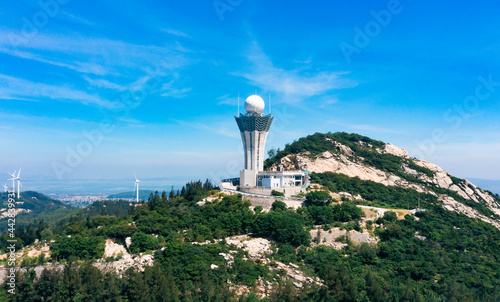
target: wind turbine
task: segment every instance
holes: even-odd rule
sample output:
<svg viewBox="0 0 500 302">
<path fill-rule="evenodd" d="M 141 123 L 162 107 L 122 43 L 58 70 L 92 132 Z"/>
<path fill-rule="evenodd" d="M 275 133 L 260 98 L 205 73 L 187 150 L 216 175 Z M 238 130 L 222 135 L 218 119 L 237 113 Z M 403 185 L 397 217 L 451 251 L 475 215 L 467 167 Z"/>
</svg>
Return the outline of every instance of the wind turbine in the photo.
<svg viewBox="0 0 500 302">
<path fill-rule="evenodd" d="M 15 180 L 17 180 L 17 199 L 20 199 L 20 185 L 22 188 L 22 185 L 20 181 L 20 175 L 22 167 L 21 167 L 19 171 L 18 172 L 17 177 L 16 175 Z M 13 182 L 14 184 L 14 179 Z"/>
<path fill-rule="evenodd" d="M 139 202 L 139 186 L 140 180 L 138 179 L 137 178 L 135 174 L 135 179 L 134 194 L 137 190 L 136 201 L 138 204 Z"/>
<path fill-rule="evenodd" d="M 6 193 L 8 190 L 7 185 L 5 184 L 3 186 Z"/>
<path fill-rule="evenodd" d="M 15 185 L 16 175 L 15 177 L 16 171 L 12 172 L 14 173 L 9 173 L 9 175 L 13 178 L 11 178 L 7 180 L 12 180 L 12 186 L 13 194 L 15 194 Z"/>
</svg>

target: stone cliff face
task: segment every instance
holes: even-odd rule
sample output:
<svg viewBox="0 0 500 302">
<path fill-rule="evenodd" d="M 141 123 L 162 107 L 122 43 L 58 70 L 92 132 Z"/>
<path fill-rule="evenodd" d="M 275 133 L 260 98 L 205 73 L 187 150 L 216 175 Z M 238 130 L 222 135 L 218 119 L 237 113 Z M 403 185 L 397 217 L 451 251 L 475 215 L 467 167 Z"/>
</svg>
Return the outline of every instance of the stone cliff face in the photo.
<svg viewBox="0 0 500 302">
<path fill-rule="evenodd" d="M 320 173 L 329 172 L 343 174 L 350 177 L 357 177 L 363 180 L 376 182 L 388 186 L 395 186 L 407 189 L 413 189 L 419 192 L 431 194 L 438 197 L 445 209 L 462 213 L 472 218 L 477 218 L 488 222 L 500 228 L 500 222 L 494 217 L 486 217 L 470 207 L 445 194 L 436 194 L 431 188 L 439 188 L 453 191 L 463 198 L 478 203 L 485 203 L 493 213 L 500 215 L 500 205 L 490 193 L 479 188 L 467 180 L 462 180 L 454 177 L 437 165 L 423 160 L 410 158 L 407 151 L 391 144 L 385 144 L 382 149 L 360 141 L 356 143 L 361 147 L 365 147 L 379 154 L 390 154 L 402 158 L 399 176 L 393 173 L 382 170 L 368 164 L 349 147 L 331 139 L 325 138 L 332 145 L 331 151 L 325 151 L 317 155 L 313 156 L 307 151 L 286 155 L 270 166 L 270 170 L 277 170 L 280 164 L 286 169 L 293 169 L 300 168 L 312 172 Z M 420 167 L 424 168 L 427 173 L 417 171 L 416 167 L 410 168 L 409 161 Z M 404 179 L 401 175 L 407 175 L 419 180 L 414 182 Z"/>
</svg>

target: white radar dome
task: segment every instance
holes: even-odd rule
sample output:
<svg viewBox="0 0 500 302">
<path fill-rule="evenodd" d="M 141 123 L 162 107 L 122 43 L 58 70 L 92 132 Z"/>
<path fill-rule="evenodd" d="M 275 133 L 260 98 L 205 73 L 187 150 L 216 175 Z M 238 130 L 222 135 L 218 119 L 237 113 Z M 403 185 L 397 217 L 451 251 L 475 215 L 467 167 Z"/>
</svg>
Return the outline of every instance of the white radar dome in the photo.
<svg viewBox="0 0 500 302">
<path fill-rule="evenodd" d="M 264 101 L 260 96 L 256 95 L 251 95 L 246 99 L 245 104 L 245 109 L 247 113 L 256 113 L 260 114 L 264 111 L 265 105 Z"/>
</svg>

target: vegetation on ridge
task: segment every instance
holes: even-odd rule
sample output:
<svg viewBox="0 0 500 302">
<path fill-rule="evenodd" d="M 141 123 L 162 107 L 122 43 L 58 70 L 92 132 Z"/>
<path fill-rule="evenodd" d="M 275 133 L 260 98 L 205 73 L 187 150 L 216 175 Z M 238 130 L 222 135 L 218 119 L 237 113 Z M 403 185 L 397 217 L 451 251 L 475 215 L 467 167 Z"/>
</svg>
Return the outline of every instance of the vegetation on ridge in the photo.
<svg viewBox="0 0 500 302">
<path fill-rule="evenodd" d="M 151 194 L 147 201 L 131 206 L 126 202 L 100 201 L 50 226 L 43 221 L 20 228 L 16 235 L 20 242 L 31 243 L 37 239 L 43 241 L 56 240 L 51 245 L 53 263 L 58 259 L 65 265 L 62 271 L 45 269 L 39 279 L 27 263 L 28 272 L 17 276 L 17 295 L 7 295 L 5 283 L 0 291 L 0 301 L 246 301 L 500 301 L 500 231 L 488 223 L 443 209 L 436 196 L 398 187 L 392 187 L 328 172 L 311 174 L 311 181 L 324 191 L 310 190 L 306 196 L 306 206 L 291 210 L 284 202 L 276 201 L 268 213 L 258 206 L 253 209 L 248 201 L 243 201 L 241 195 L 224 196 L 208 181 L 192 181 L 180 190 Z M 283 153 L 308 151 L 317 155 L 335 145 L 324 138 L 329 138 L 350 147 L 357 154 L 366 153 L 363 157 L 367 164 L 380 165 L 386 171 L 405 163 L 373 149 L 383 147 L 383 143 L 362 136 L 339 133 L 333 134 L 316 134 L 289 145 L 273 157 L 275 162 Z M 128 252 L 154 254 L 156 264 L 140 272 L 129 269 L 122 278 L 113 273 L 103 273 L 93 266 L 92 262 L 102 258 L 105 239 L 111 238 L 123 245 L 126 237 L 132 237 Z M 225 240 L 232 235 L 262 236 L 272 241 L 273 255 L 262 255 L 267 261 L 253 260 L 244 250 L 228 245 Z M 346 245 L 340 250 L 322 244 L 322 238 L 311 239 L 311 231 L 319 226 L 326 231 L 344 229 L 350 234 L 355 231 L 375 235 L 381 240 L 377 244 L 357 243 L 348 235 L 337 239 Z M 416 208 L 419 202 L 424 212 L 398 217 L 390 210 L 376 220 L 367 220 L 358 204 L 389 208 Z M 294 285 L 285 272 L 277 269 L 279 262 L 291 264 L 306 275 L 319 278 L 317 283 Z M 429 187 L 434 193 L 448 195 L 488 216 L 492 214 L 484 204 L 469 202 L 450 190 Z M 331 192 L 347 192 L 354 196 L 360 195 L 363 200 L 334 200 Z M 235 290 L 243 287 L 251 292 L 238 295 Z M 260 300 L 257 291 L 267 292 L 267 298 Z M 215 200 L 198 203 L 209 195 Z M 262 289 L 261 284 L 273 284 L 272 288 Z M 4 231 L 0 240 L 9 238 Z M 417 169 L 408 161 L 409 168 Z"/>
</svg>

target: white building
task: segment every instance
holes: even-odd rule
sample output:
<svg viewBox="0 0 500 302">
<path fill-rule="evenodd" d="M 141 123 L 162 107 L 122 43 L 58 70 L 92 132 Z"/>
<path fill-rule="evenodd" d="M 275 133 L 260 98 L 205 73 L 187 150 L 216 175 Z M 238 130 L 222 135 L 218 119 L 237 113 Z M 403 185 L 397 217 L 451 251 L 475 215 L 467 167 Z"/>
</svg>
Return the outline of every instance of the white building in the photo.
<svg viewBox="0 0 500 302">
<path fill-rule="evenodd" d="M 300 170 L 292 170 L 288 171 L 269 171 L 259 172 L 257 178 L 257 186 L 273 188 L 288 187 L 298 187 L 302 186 L 305 182 L 305 173 Z"/>
</svg>

